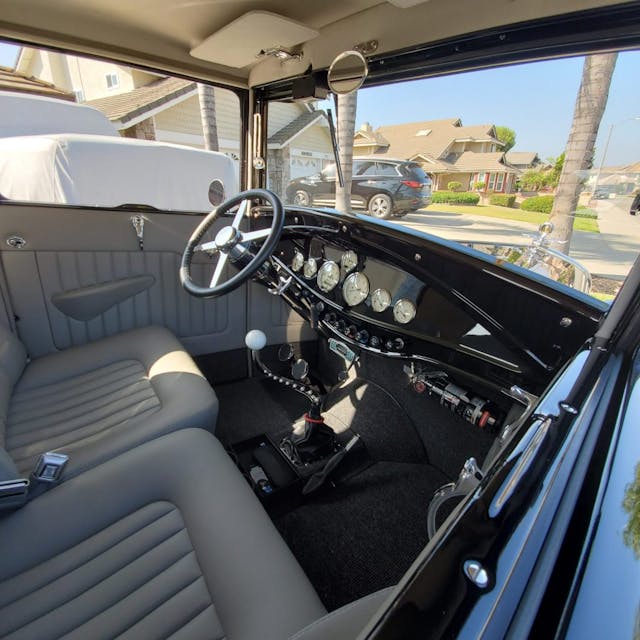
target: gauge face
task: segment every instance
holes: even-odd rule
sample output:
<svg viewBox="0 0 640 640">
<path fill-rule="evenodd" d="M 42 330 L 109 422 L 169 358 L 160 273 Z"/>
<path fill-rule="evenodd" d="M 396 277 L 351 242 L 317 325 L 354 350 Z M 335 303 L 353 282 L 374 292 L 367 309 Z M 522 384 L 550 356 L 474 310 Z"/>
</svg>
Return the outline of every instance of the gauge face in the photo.
<svg viewBox="0 0 640 640">
<path fill-rule="evenodd" d="M 294 272 L 299 272 L 302 268 L 304 264 L 304 256 L 300 251 L 296 250 L 291 265 Z"/>
<path fill-rule="evenodd" d="M 350 272 L 357 267 L 358 262 L 358 258 L 357 254 L 353 251 L 349 250 L 342 255 L 341 259 L 341 263 L 342 267 L 346 273 Z"/>
<path fill-rule="evenodd" d="M 369 282 L 366 276 L 360 272 L 355 272 L 347 277 L 343 285 L 343 297 L 348 306 L 355 306 L 363 302 L 367 297 L 369 293 Z"/>
<path fill-rule="evenodd" d="M 329 292 L 335 288 L 339 281 L 340 277 L 340 269 L 337 263 L 333 261 L 326 261 L 321 267 L 318 272 L 317 279 L 317 286 L 324 292 Z"/>
<path fill-rule="evenodd" d="M 406 324 L 412 321 L 416 314 L 416 308 L 414 303 L 407 299 L 399 299 L 394 306 L 393 311 L 394 319 L 399 323 Z"/>
<path fill-rule="evenodd" d="M 384 311 L 390 306 L 392 299 L 391 294 L 386 289 L 378 288 L 371 293 L 371 306 L 374 311 L 379 313 Z"/>
<path fill-rule="evenodd" d="M 305 278 L 309 279 L 314 278 L 318 270 L 317 265 L 317 261 L 313 258 L 309 258 L 304 262 L 303 269 L 303 274 Z"/>
</svg>

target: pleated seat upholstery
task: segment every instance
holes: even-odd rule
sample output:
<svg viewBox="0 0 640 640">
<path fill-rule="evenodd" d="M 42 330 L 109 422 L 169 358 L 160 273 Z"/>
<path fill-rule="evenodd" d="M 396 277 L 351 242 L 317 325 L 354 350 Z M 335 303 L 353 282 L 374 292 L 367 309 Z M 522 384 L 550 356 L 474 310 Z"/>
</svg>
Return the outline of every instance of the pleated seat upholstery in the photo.
<svg viewBox="0 0 640 640">
<path fill-rule="evenodd" d="M 217 397 L 193 361 L 173 335 L 164 328 L 151 327 L 124 333 L 85 345 L 52 354 L 28 363 L 22 347 L 15 336 L 5 331 L 2 335 L 4 347 L 0 353 L 0 366 L 6 375 L 0 377 L 1 443 L 13 459 L 22 475 L 28 474 L 40 453 L 55 450 L 68 454 L 71 458 L 64 477 L 70 477 L 145 441 L 181 428 L 200 427 L 213 431 L 217 416 Z M 22 359 L 23 369 L 15 364 Z"/>
<path fill-rule="evenodd" d="M 18 510 L 0 517 L 0 637 L 8 639 L 101 638 L 283 640 L 327 613 L 308 580 L 245 481 L 214 436 L 201 429 L 187 429 L 149 441 L 55 487 Z"/>
</svg>

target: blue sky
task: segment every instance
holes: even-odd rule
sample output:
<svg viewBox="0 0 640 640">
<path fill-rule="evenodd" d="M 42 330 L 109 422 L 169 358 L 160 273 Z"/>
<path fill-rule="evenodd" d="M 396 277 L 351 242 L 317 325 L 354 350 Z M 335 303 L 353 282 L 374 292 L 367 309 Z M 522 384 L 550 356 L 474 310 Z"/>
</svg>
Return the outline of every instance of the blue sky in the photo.
<svg viewBox="0 0 640 640">
<path fill-rule="evenodd" d="M 583 58 L 572 58 L 469 73 L 405 83 L 360 91 L 358 98 L 358 126 L 367 120 L 374 128 L 381 125 L 424 120 L 459 117 L 464 124 L 492 124 L 509 126 L 516 131 L 516 150 L 537 151 L 542 158 L 559 155 L 565 147 L 582 70 Z M 610 91 L 608 104 L 602 121 L 596 146 L 596 164 L 600 163 L 610 125 L 614 125 L 605 165 L 624 165 L 640 160 L 640 121 L 628 120 L 640 115 L 640 51 L 621 53 L 618 58 Z M 18 48 L 0 43 L 0 65 L 13 66 Z"/>
</svg>

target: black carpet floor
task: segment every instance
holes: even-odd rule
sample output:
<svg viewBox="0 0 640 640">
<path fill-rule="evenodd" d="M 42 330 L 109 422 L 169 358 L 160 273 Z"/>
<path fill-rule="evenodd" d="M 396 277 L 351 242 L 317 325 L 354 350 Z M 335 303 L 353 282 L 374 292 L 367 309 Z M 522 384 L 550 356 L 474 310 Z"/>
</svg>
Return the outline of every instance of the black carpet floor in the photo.
<svg viewBox="0 0 640 640">
<path fill-rule="evenodd" d="M 426 513 L 433 491 L 447 481 L 440 472 L 425 464 L 377 462 L 361 473 L 325 492 L 295 509 L 276 518 L 275 523 L 317 591 L 329 611 L 379 589 L 396 584 L 427 542 Z"/>
<path fill-rule="evenodd" d="M 334 390 L 328 399 L 324 417 L 337 432 L 356 432 L 362 437 L 370 463 L 359 467 L 359 471 L 289 510 L 280 507 L 271 513 L 274 522 L 310 579 L 327 608 L 333 610 L 355 599 L 397 582 L 427 542 L 426 516 L 428 504 L 434 491 L 447 481 L 447 477 L 428 463 L 424 446 L 404 408 L 382 388 L 365 380 L 355 379 L 346 387 Z M 216 386 L 220 404 L 217 435 L 227 446 L 263 433 L 278 437 L 289 431 L 293 423 L 302 418 L 309 405 L 305 398 L 267 379 L 255 378 L 238 383 Z"/>
</svg>

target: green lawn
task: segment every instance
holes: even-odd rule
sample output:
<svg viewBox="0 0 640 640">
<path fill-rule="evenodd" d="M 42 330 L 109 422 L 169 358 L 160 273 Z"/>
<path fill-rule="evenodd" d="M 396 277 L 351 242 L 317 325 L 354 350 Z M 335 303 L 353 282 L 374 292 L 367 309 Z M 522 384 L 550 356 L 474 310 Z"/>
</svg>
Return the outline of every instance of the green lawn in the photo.
<svg viewBox="0 0 640 640">
<path fill-rule="evenodd" d="M 538 225 L 548 220 L 548 214 L 526 211 L 504 207 L 489 205 L 466 206 L 462 205 L 433 204 L 426 208 L 427 211 L 438 211 L 450 213 L 469 214 L 516 221 L 529 222 L 533 224 Z M 600 232 L 598 225 L 597 220 L 588 218 L 576 218 L 574 224 L 574 230 L 598 233 Z"/>
</svg>

